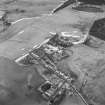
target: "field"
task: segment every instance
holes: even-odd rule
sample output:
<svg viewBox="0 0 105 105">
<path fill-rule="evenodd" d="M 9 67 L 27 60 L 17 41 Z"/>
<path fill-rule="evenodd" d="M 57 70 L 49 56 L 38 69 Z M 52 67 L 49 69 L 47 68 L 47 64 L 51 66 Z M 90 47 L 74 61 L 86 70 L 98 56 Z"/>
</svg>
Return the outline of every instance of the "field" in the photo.
<svg viewBox="0 0 105 105">
<path fill-rule="evenodd" d="M 41 0 L 29 0 L 31 1 L 27 0 L 1 0 L 0 3 L 0 17 L 4 16 L 6 21 L 11 22 L 13 22 L 19 19 L 26 17 L 34 17 L 42 15 L 40 14 L 45 14 L 50 13 L 53 9 L 54 8 L 61 2 L 58 0 L 52 0 L 54 1 L 48 0 L 43 0 L 45 1 Z M 0 20 L 0 31 L 2 31 L 5 26 L 3 26 L 3 22 L 4 21 Z"/>
<path fill-rule="evenodd" d="M 48 0 L 1 0 L 0 3 L 0 10 L 6 11 L 8 12 L 7 17 L 7 18 L 10 22 L 13 21 L 14 21 L 21 18 L 26 17 L 30 17 L 41 16 L 39 15 L 48 13 L 60 3 L 60 0 L 52 0 L 54 1 Z"/>
</svg>

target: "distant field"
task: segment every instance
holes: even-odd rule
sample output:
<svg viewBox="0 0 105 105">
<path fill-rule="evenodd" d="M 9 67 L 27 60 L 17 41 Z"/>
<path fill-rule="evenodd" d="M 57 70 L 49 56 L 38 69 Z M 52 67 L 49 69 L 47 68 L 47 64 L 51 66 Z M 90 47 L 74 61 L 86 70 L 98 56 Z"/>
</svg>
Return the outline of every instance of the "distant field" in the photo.
<svg viewBox="0 0 105 105">
<path fill-rule="evenodd" d="M 5 15 L 5 20 L 9 22 L 9 23 L 13 22 L 22 18 L 30 17 L 34 17 L 39 16 L 42 14 L 47 14 L 51 12 L 55 7 L 60 4 L 61 0 L 0 0 L 0 18 Z M 0 32 L 2 32 L 5 27 L 5 25 L 4 25 L 2 20 L 0 20 Z"/>
<path fill-rule="evenodd" d="M 26 17 L 33 17 L 41 15 L 39 14 L 44 14 L 48 13 L 54 9 L 52 8 L 55 8 L 59 3 L 60 5 L 60 1 L 62 0 L 0 0 L 0 10 L 6 11 L 8 12 L 7 17 L 10 22 L 13 21 L 14 21 L 21 18 Z"/>
</svg>

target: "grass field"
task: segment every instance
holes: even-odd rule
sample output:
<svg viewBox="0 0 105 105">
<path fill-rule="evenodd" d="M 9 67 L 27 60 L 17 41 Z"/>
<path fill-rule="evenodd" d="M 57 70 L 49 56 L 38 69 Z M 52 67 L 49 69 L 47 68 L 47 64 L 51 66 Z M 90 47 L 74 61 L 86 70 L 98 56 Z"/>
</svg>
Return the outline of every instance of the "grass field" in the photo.
<svg viewBox="0 0 105 105">
<path fill-rule="evenodd" d="M 60 0 L 52 0 L 54 1 L 50 0 L 0 0 L 0 18 L 3 16 L 5 16 L 5 20 L 9 22 L 9 23 L 12 22 L 16 21 L 17 20 L 22 18 L 33 17 L 39 16 L 43 14 L 47 14 L 51 12 L 59 3 L 60 5 Z M 0 31 L 2 31 L 3 30 L 5 26 L 3 25 L 3 21 L 0 20 Z"/>
<path fill-rule="evenodd" d="M 33 17 L 38 16 L 43 13 L 48 13 L 60 3 L 60 0 L 1 0 L 0 3 L 0 10 L 7 11 L 8 11 L 7 17 L 9 21 L 14 21 L 21 18 L 26 17 Z"/>
</svg>

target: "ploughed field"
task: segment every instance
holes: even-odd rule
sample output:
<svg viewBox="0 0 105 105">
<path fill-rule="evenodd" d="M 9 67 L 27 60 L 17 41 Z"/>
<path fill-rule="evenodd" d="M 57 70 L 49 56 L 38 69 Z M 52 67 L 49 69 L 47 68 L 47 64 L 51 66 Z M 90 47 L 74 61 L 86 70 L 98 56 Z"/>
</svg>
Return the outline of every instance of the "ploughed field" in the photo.
<svg viewBox="0 0 105 105">
<path fill-rule="evenodd" d="M 54 1 L 48 0 L 31 0 L 33 1 L 25 0 L 1 0 L 0 5 L 1 11 L 1 16 L 6 13 L 6 15 L 5 20 L 12 24 L 9 25 L 11 26 L 6 26 L 6 28 L 3 32 L 3 27 L 4 29 L 5 25 L 1 19 L 1 23 L 0 44 L 0 105 L 46 105 L 46 103 L 38 92 L 37 88 L 40 84 L 44 82 L 43 78 L 39 75 L 38 70 L 43 68 L 41 68 L 36 65 L 35 65 L 31 67 L 22 67 L 15 63 L 14 61 L 19 57 L 27 53 L 30 49 L 37 44 L 39 44 L 45 40 L 49 35 L 49 32 L 53 32 L 70 31 L 75 30 L 76 27 L 85 33 L 87 33 L 88 32 L 92 25 L 95 20 L 100 19 L 105 17 L 105 13 L 104 12 L 100 13 L 89 12 L 85 11 L 80 11 L 71 9 L 70 6 L 59 12 L 55 14 L 51 15 L 41 15 L 43 14 L 47 14 L 51 12 L 53 8 L 54 8 L 61 2 L 58 0 L 52 0 Z M 74 72 L 77 76 L 78 78 L 76 84 L 77 88 L 79 88 L 85 78 L 87 81 L 87 83 L 83 90 L 84 92 L 88 97 L 88 99 L 92 101 L 93 105 L 104 105 L 105 103 L 105 89 L 104 91 L 105 83 L 105 41 L 94 37 L 93 36 L 91 41 L 90 39 L 90 42 L 78 45 L 76 45 L 68 49 L 68 52 L 70 56 L 67 60 L 62 63 L 61 61 L 58 66 L 62 68 L 66 71 L 66 70 Z M 65 99 L 61 104 L 62 105 L 84 105 L 84 104 L 79 97 L 75 96 L 70 96 Z M 35 88 L 34 91 L 29 91 L 26 86 L 29 81 Z M 32 77 L 30 81 L 29 80 L 30 76 Z M 36 17 L 36 16 L 40 16 L 41 17 Z"/>
</svg>

